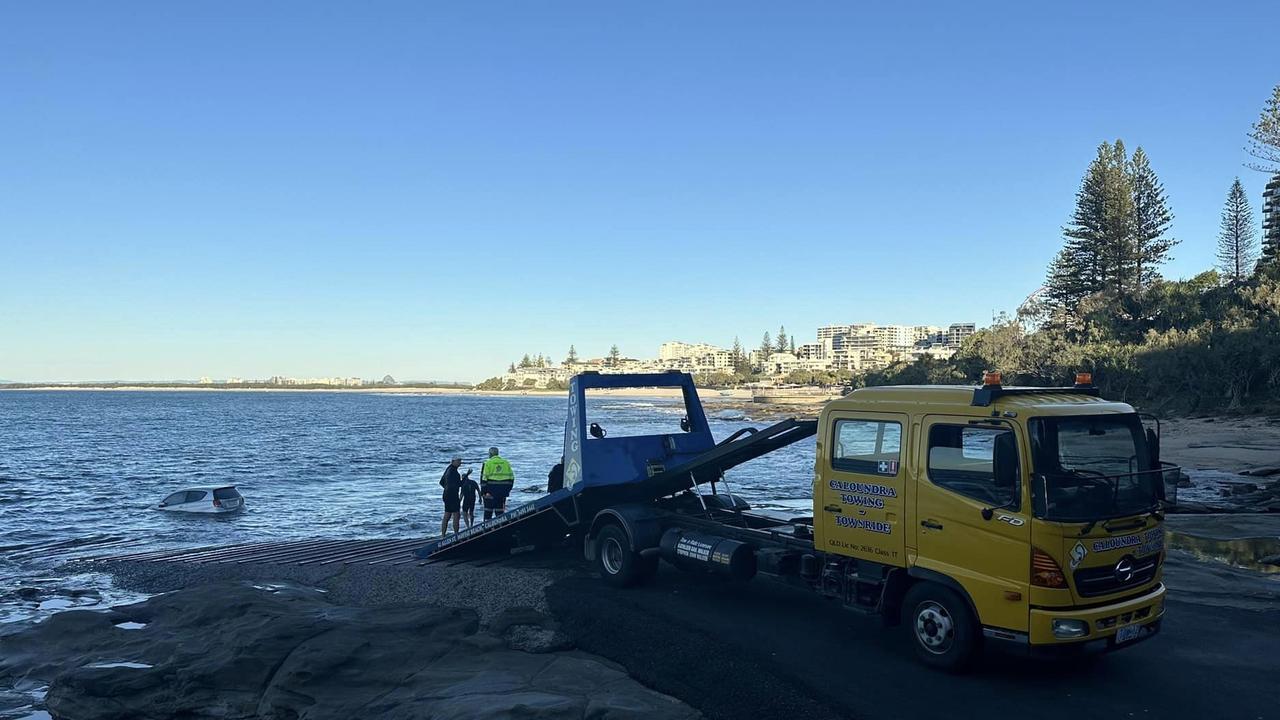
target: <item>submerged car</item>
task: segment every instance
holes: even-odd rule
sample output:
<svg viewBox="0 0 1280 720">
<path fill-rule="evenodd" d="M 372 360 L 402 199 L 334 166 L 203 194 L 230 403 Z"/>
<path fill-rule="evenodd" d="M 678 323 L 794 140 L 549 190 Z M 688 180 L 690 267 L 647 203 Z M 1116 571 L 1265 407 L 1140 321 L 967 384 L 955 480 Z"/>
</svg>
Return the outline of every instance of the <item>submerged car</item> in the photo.
<svg viewBox="0 0 1280 720">
<path fill-rule="evenodd" d="M 244 507 L 244 499 L 234 486 L 190 488 L 173 493 L 167 497 L 157 506 L 158 510 L 177 512 L 200 513 L 225 513 L 239 511 Z"/>
</svg>

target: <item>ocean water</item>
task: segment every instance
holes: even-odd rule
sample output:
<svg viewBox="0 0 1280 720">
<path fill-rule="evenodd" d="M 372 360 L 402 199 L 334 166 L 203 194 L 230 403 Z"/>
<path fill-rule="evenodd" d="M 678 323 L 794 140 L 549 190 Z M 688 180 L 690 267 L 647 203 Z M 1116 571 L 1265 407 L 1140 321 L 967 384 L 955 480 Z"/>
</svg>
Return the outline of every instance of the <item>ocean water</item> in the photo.
<svg viewBox="0 0 1280 720">
<path fill-rule="evenodd" d="M 175 547 L 314 537 L 371 538 L 428 537 L 438 533 L 442 510 L 438 480 L 451 455 L 480 459 L 491 444 L 499 447 L 518 475 L 509 506 L 537 497 L 561 451 L 567 399 L 563 397 L 533 396 L 487 397 L 366 393 L 39 391 L 0 392 L 0 622 L 33 618 L 67 607 L 90 607 L 126 599 L 101 576 L 67 576 L 58 569 L 69 557 L 106 552 L 90 545 L 78 552 L 77 539 L 122 536 L 137 540 L 135 547 Z M 731 488 L 760 509 L 807 513 L 810 506 L 814 443 L 811 438 L 730 471 Z M 605 396 L 588 399 L 588 416 L 616 435 L 677 431 L 683 408 L 678 399 Z M 182 487 L 234 483 L 246 499 L 246 511 L 220 516 L 165 513 L 153 508 L 167 494 Z M 717 441 L 742 427 L 769 425 L 745 420 L 738 410 L 717 410 L 711 402 L 706 408 Z M 29 548 L 65 542 L 56 552 Z"/>
</svg>

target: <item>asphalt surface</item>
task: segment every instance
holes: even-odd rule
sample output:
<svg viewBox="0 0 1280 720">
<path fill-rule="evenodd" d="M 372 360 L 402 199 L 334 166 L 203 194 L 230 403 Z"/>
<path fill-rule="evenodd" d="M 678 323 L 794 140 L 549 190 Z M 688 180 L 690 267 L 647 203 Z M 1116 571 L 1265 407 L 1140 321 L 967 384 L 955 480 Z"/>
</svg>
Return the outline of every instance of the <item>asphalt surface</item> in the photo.
<svg viewBox="0 0 1280 720">
<path fill-rule="evenodd" d="M 876 618 L 856 614 L 806 591 L 760 579 L 741 586 L 705 576 L 685 574 L 664 564 L 652 585 L 619 591 L 586 574 L 573 574 L 552 584 L 546 593 L 552 613 L 581 649 L 617 661 L 642 683 L 687 702 L 711 718 L 952 718 L 1018 716 L 1040 718 L 1280 718 L 1280 614 L 1275 607 L 1254 610 L 1203 605 L 1171 595 L 1161 635 L 1134 646 L 1093 660 L 1043 661 L 989 653 L 971 673 L 954 677 L 919 665 L 902 627 L 887 628 Z"/>
</svg>

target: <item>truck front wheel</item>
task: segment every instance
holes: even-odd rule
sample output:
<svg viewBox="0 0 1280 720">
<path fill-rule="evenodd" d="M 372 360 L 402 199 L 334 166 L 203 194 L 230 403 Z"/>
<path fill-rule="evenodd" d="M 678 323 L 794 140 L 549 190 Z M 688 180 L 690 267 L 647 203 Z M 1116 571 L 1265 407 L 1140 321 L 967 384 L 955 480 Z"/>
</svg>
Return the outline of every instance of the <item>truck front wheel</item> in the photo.
<svg viewBox="0 0 1280 720">
<path fill-rule="evenodd" d="M 910 634 L 918 657 L 927 665 L 951 672 L 961 672 L 972 664 L 978 645 L 977 622 L 966 603 L 956 592 L 936 583 L 920 582 L 909 589 L 903 602 L 903 625 Z"/>
<path fill-rule="evenodd" d="M 628 587 L 640 584 L 652 577 L 656 568 L 656 558 L 646 558 L 639 555 L 632 546 L 627 534 L 619 525 L 610 524 L 601 529 L 595 540 L 597 569 L 602 577 L 610 584 L 616 587 Z"/>
</svg>

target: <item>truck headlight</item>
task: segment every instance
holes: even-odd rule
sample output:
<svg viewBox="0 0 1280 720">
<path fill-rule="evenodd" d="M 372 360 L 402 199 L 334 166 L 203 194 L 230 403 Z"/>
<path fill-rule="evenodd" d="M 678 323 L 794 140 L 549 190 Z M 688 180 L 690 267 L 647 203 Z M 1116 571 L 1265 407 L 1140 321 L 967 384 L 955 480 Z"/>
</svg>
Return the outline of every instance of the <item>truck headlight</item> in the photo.
<svg viewBox="0 0 1280 720">
<path fill-rule="evenodd" d="M 1057 638 L 1066 639 L 1085 637 L 1088 633 L 1088 626 L 1085 621 L 1076 619 L 1054 619 L 1051 623 L 1052 634 Z"/>
</svg>

